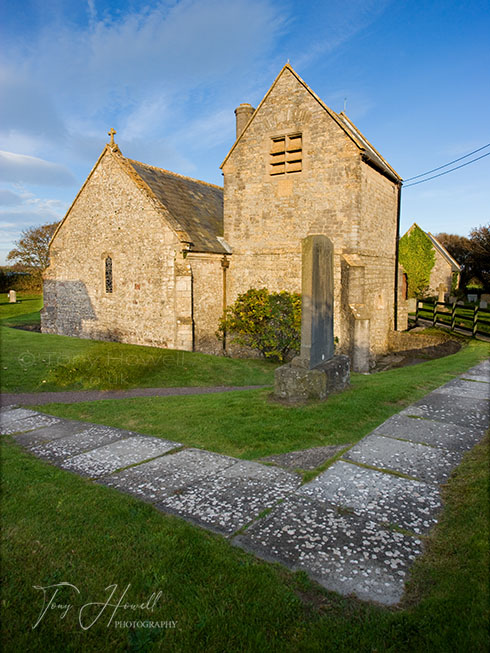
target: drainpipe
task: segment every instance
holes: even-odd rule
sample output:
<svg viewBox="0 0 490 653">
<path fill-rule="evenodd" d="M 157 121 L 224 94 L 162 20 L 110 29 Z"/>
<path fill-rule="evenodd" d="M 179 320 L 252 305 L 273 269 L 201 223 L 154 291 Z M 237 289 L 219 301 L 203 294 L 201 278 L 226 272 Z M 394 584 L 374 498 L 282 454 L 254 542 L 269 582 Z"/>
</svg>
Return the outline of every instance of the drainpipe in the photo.
<svg viewBox="0 0 490 653">
<path fill-rule="evenodd" d="M 221 260 L 221 265 L 223 273 L 223 304 L 222 306 L 223 318 L 224 320 L 226 315 L 227 301 L 227 277 L 226 272 L 230 265 L 230 262 L 226 255 L 224 255 Z M 226 328 L 224 328 L 223 333 L 223 339 L 222 343 L 223 353 L 226 353 Z"/>
<path fill-rule="evenodd" d="M 394 330 L 397 331 L 398 321 L 398 274 L 399 244 L 400 225 L 401 207 L 401 198 L 402 180 L 398 184 L 397 211 L 396 239 L 395 250 L 395 268 L 394 291 Z"/>
</svg>

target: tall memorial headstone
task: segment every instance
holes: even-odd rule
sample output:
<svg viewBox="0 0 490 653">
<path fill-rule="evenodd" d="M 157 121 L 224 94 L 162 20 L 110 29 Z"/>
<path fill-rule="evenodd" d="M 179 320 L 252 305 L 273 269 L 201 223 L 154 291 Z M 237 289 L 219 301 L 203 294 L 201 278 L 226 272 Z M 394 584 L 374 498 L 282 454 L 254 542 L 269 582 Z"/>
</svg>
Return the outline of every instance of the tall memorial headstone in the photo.
<svg viewBox="0 0 490 653">
<path fill-rule="evenodd" d="M 10 290 L 8 294 L 9 299 L 9 303 L 15 303 L 17 302 L 16 291 L 14 290 Z"/>
<path fill-rule="evenodd" d="M 300 355 L 290 363 L 276 369 L 274 394 L 275 398 L 293 402 L 304 401 L 310 399 L 326 399 L 330 393 L 344 389 L 348 385 L 350 377 L 350 362 L 347 356 L 334 356 L 334 338 L 333 327 L 334 305 L 333 274 L 333 245 L 325 235 L 312 235 L 302 240 L 302 314 Z"/>
<path fill-rule="evenodd" d="M 302 312 L 301 335 L 301 349 L 300 358 L 305 361 L 309 369 L 333 357 L 334 353 L 333 318 L 333 246 L 330 240 L 324 236 L 309 236 L 302 241 Z"/>
</svg>

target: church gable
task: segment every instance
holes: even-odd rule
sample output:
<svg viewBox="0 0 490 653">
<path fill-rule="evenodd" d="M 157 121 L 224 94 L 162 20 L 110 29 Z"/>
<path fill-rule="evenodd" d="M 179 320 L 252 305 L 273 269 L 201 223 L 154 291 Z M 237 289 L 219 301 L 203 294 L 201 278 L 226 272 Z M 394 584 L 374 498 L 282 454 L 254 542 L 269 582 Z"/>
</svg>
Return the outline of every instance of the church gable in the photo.
<svg viewBox="0 0 490 653">
<path fill-rule="evenodd" d="M 290 66 L 286 64 L 240 134 L 221 166 L 226 175 L 227 169 L 233 168 L 238 151 L 243 147 L 245 143 L 249 143 L 265 132 L 269 135 L 271 141 L 265 144 L 255 143 L 268 155 L 263 163 L 270 175 L 279 174 L 284 170 L 285 174 L 302 171 L 308 152 L 321 148 L 316 139 L 326 135 L 339 141 L 339 146 L 343 138 L 356 145 L 355 137 L 338 119 L 336 115 L 316 96 Z M 305 141 L 303 129 L 307 130 L 310 142 Z M 285 153 L 284 161 L 285 165 L 281 169 L 282 153 Z M 301 161 L 301 165 L 287 165 L 295 161 Z M 352 153 L 358 151 L 357 147 L 351 149 Z"/>
<path fill-rule="evenodd" d="M 259 251 L 272 247 L 293 247 L 298 251 L 300 240 L 310 233 L 322 233 L 331 237 L 337 250 L 356 247 L 359 218 L 359 193 L 362 163 L 358 146 L 327 109 L 287 65 L 282 71 L 238 138 L 222 166 L 225 179 L 225 238 L 235 253 L 243 249 Z M 344 224 L 347 214 L 350 218 L 349 225 Z"/>
</svg>

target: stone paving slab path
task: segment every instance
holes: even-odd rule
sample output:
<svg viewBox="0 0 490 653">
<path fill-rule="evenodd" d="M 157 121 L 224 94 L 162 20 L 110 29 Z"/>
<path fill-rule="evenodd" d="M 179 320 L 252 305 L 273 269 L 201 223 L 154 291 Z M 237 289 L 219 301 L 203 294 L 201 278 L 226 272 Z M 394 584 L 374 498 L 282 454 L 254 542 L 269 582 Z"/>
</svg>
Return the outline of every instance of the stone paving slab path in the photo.
<svg viewBox="0 0 490 653">
<path fill-rule="evenodd" d="M 371 434 L 364 438 L 343 456 L 345 460 L 399 473 L 427 482 L 444 482 L 449 476 L 453 468 L 458 465 L 462 457 L 462 452 L 449 451 L 412 442 Z"/>
<path fill-rule="evenodd" d="M 30 448 L 33 454 L 43 459 L 54 462 L 61 461 L 74 456 L 132 436 L 138 436 L 138 434 L 107 426 L 92 426 L 87 429 L 77 432 L 75 438 L 73 433 L 57 438 L 45 443 L 31 447 Z"/>
<path fill-rule="evenodd" d="M 152 503 L 157 509 L 176 515 L 229 538 L 232 543 L 260 557 L 305 571 L 327 589 L 392 606 L 401 600 L 412 562 L 423 550 L 423 537 L 437 521 L 441 507 L 440 488 L 466 452 L 482 438 L 490 422 L 488 392 L 490 377 L 490 362 L 486 360 L 392 417 L 344 453 L 341 458 L 307 484 L 301 484 L 301 477 L 288 469 L 307 467 L 340 450 L 321 447 L 269 458 L 277 467 L 249 461 L 186 447 L 180 443 L 109 427 L 56 418 L 23 408 L 4 407 L 0 414 L 1 433 L 11 434 L 21 446 L 56 465 Z"/>
<path fill-rule="evenodd" d="M 341 460 L 336 462 L 312 481 L 303 486 L 298 493 L 316 500 L 351 509 L 355 514 L 373 518 L 380 523 L 391 524 L 418 534 L 427 532 L 437 521 L 436 517 L 441 507 L 440 491 L 438 487 L 427 483 L 412 480 L 351 464 Z"/>
<path fill-rule="evenodd" d="M 466 451 L 472 448 L 482 437 L 482 429 L 466 427 L 451 423 L 438 422 L 431 420 L 397 414 L 388 419 L 373 431 L 371 435 L 382 435 L 398 439 L 411 441 L 453 451 Z"/>
<path fill-rule="evenodd" d="M 93 449 L 73 457 L 67 457 L 62 460 L 60 467 L 90 478 L 95 478 L 110 474 L 118 470 L 157 457 L 183 445 L 159 438 L 144 436 L 138 434 Z"/>
<path fill-rule="evenodd" d="M 116 488 L 150 502 L 155 502 L 182 490 L 187 486 L 201 483 L 209 477 L 213 478 L 218 472 L 236 463 L 236 459 L 212 452 L 192 448 L 182 450 L 172 455 L 163 456 L 149 462 L 134 466 L 115 474 L 99 479 L 99 483 Z"/>
<path fill-rule="evenodd" d="M 265 510 L 271 508 L 299 487 L 302 479 L 299 475 L 248 461 L 236 461 L 234 465 L 228 467 L 218 473 L 211 479 L 191 485 L 171 496 L 165 497 L 155 505 L 161 509 L 178 515 L 214 531 L 230 535 L 242 528 L 258 517 Z"/>
<path fill-rule="evenodd" d="M 489 403 L 486 399 L 480 399 L 464 397 L 456 397 L 439 392 L 434 391 L 408 408 L 400 413 L 403 414 L 416 416 L 443 422 L 449 422 L 463 426 L 481 429 L 482 433 L 490 426 Z"/>
<path fill-rule="evenodd" d="M 385 604 L 395 604 L 400 601 L 410 565 L 422 551 L 422 540 L 385 529 L 375 520 L 346 513 L 326 503 L 318 503 L 303 496 L 292 495 L 272 511 L 268 516 L 252 525 L 246 532 L 233 539 L 234 543 L 266 560 L 282 563 L 294 570 L 304 570 L 326 588 L 347 595 L 352 593 L 361 598 Z"/>
</svg>

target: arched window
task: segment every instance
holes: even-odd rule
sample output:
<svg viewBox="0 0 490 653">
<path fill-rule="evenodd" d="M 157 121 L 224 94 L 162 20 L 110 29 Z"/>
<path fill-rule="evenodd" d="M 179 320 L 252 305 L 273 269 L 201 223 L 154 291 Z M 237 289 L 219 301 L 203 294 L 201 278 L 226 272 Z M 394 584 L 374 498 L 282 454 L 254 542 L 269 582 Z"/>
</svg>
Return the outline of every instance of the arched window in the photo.
<svg viewBox="0 0 490 653">
<path fill-rule="evenodd" d="M 106 257 L 105 262 L 105 293 L 113 293 L 113 278 L 112 257 Z"/>
</svg>

